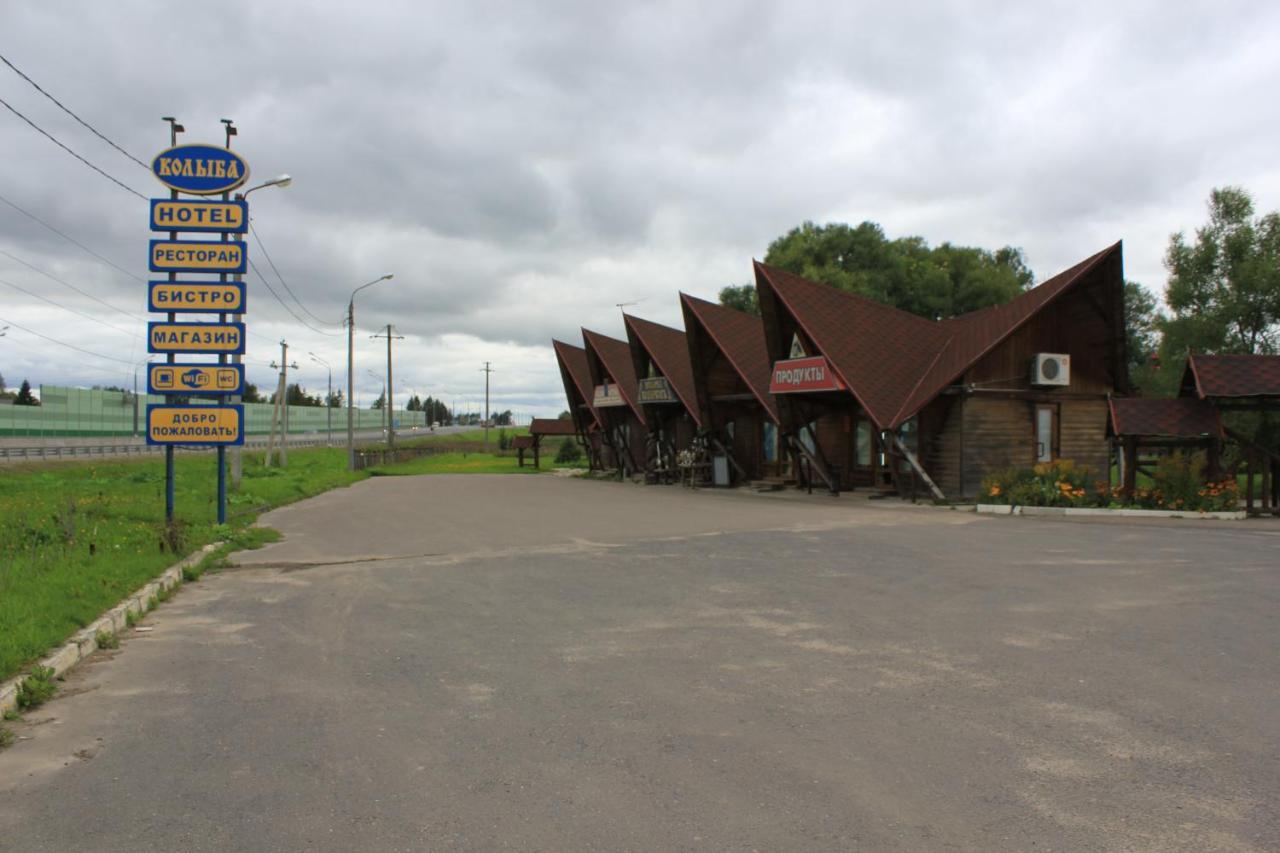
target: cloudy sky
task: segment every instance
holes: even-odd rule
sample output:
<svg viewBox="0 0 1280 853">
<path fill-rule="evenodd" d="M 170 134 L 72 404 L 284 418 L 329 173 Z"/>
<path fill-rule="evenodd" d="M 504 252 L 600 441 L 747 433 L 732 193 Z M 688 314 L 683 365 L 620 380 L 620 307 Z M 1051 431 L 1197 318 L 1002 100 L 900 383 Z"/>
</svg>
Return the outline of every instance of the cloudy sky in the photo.
<svg viewBox="0 0 1280 853">
<path fill-rule="evenodd" d="M 1243 184 L 1265 211 L 1280 208 L 1279 7 L 1258 3 L 964 3 L 351 3 L 226 0 L 214 5 L 126 2 L 41 3 L 0 1 L 0 54 L 91 125 L 145 163 L 168 142 L 162 115 L 178 116 L 190 142 L 220 142 L 221 118 L 235 119 L 255 183 L 287 171 L 295 184 L 252 196 L 254 224 L 295 302 L 250 240 L 250 254 L 289 310 L 250 275 L 249 379 L 269 387 L 280 338 L 287 339 L 306 387 L 323 390 L 327 375 L 308 352 L 333 364 L 335 385 L 345 381 L 345 333 L 337 324 L 352 288 L 389 271 L 396 279 L 364 291 L 357 301 L 357 397 L 377 395 L 385 349 L 368 336 L 389 322 L 406 337 L 396 348 L 397 402 L 414 390 L 474 409 L 483 397 L 482 362 L 493 362 L 494 408 L 553 415 L 565 405 L 549 339 L 580 340 L 579 326 L 623 336 L 618 302 L 642 317 L 679 325 L 678 290 L 710 298 L 725 284 L 744 283 L 771 240 L 803 221 L 879 221 L 890 234 L 985 246 L 1020 245 L 1040 279 L 1121 238 L 1128 276 L 1159 292 L 1165 281 L 1161 260 L 1170 232 L 1195 229 L 1212 186 Z M 0 370 L 10 384 L 127 384 L 144 352 L 147 204 L 79 163 L 8 110 L 0 108 L 0 323 Z M 148 172 L 100 140 L 2 64 L 0 98 L 89 161 L 147 197 L 164 191 Z"/>
</svg>

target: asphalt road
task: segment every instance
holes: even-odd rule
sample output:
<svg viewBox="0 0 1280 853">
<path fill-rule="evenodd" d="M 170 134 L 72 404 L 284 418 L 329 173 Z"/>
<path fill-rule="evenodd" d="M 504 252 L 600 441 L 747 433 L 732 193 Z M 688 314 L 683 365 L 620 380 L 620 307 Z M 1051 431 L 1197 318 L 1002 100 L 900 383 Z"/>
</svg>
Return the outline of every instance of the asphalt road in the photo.
<svg viewBox="0 0 1280 853">
<path fill-rule="evenodd" d="M 242 566 L 186 587 L 122 645 L 70 678 L 62 696 L 15 728 L 25 739 L 0 755 L 0 848 L 37 851 L 262 850 L 1280 850 L 1279 527 L 1264 523 L 1110 523 L 1001 518 L 840 498 L 730 494 L 529 476 L 378 478 L 270 514 L 286 541 L 243 557 Z"/>
</svg>

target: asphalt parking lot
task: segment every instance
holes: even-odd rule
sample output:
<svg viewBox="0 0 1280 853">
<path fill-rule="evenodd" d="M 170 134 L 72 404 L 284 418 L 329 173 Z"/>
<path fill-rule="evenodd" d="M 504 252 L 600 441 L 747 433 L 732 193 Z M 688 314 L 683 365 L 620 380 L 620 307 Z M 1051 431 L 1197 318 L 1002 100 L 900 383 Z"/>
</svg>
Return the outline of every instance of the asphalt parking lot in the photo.
<svg viewBox="0 0 1280 853">
<path fill-rule="evenodd" d="M 1280 848 L 1280 528 L 1270 523 L 1105 522 L 999 518 L 845 497 L 720 493 L 530 476 L 377 478 L 269 514 L 285 541 L 239 558 L 241 566 L 188 586 L 144 622 L 145 630 L 71 676 L 61 697 L 15 728 L 24 739 L 0 755 L 0 848 L 30 850 L 1272 850 Z"/>
</svg>

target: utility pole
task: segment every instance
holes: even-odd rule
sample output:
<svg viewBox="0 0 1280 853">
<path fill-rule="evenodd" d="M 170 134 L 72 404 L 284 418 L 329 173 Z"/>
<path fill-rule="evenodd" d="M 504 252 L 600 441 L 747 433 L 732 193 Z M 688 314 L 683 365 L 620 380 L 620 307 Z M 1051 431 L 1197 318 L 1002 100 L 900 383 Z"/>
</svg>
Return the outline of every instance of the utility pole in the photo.
<svg viewBox="0 0 1280 853">
<path fill-rule="evenodd" d="M 393 335 L 392 324 L 387 324 L 385 334 L 377 334 L 369 337 L 374 338 L 380 338 L 385 337 L 387 341 L 387 367 L 385 387 L 385 406 L 387 410 L 387 445 L 389 451 L 393 451 L 395 435 L 394 430 L 394 414 L 392 402 L 393 397 L 392 374 L 392 339 L 404 340 L 404 335 Z"/>
<path fill-rule="evenodd" d="M 268 447 L 265 460 L 265 467 L 271 467 L 275 449 L 276 425 L 280 422 L 281 430 L 279 453 L 280 467 L 287 467 L 288 410 L 287 393 L 287 372 L 290 367 L 298 370 L 298 364 L 289 364 L 287 359 L 288 343 L 281 339 L 281 360 L 279 364 L 272 363 L 271 367 L 280 369 L 275 405 L 274 403 Z"/>
<path fill-rule="evenodd" d="M 346 320 L 348 329 L 348 363 L 347 367 L 348 387 L 347 410 L 347 432 L 348 470 L 352 471 L 356 470 L 356 460 L 354 440 L 354 309 L 354 298 L 359 291 L 383 281 L 392 279 L 395 274 L 386 274 L 359 287 L 351 292 Z"/>
<path fill-rule="evenodd" d="M 484 449 L 487 454 L 489 449 L 488 438 L 490 422 L 490 375 L 493 371 L 490 366 L 490 362 L 486 361 L 483 370 L 485 374 L 485 412 L 483 425 L 484 427 Z"/>
</svg>

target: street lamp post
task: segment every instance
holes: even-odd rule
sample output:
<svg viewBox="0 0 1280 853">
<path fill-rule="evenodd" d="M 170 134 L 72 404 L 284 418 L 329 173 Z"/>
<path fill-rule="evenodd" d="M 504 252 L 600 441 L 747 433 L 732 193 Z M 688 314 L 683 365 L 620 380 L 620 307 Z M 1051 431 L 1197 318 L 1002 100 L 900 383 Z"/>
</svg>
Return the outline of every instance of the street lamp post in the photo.
<svg viewBox="0 0 1280 853">
<path fill-rule="evenodd" d="M 325 366 L 328 374 L 328 390 L 325 402 L 327 417 L 327 446 L 332 447 L 332 371 L 329 363 L 318 356 L 313 352 L 309 352 L 308 355 L 312 360 Z"/>
<path fill-rule="evenodd" d="M 233 490 L 239 491 L 241 485 L 243 461 L 243 446 L 233 446 L 230 450 L 231 486 Z M 284 174 L 235 195 L 236 200 L 246 201 L 248 196 L 257 190 L 269 187 L 285 188 L 290 186 L 292 182 L 291 175 Z M 243 355 L 234 355 L 230 358 L 233 364 L 243 364 Z M 231 403 L 242 403 L 243 395 L 229 397 Z M 232 276 L 232 280 L 238 282 L 243 281 L 244 275 L 237 273 Z M 233 320 L 238 322 L 243 320 L 243 314 L 233 315 Z M 242 429 L 246 428 L 248 424 L 242 424 Z"/>
<path fill-rule="evenodd" d="M 348 466 L 350 471 L 355 471 L 354 425 L 354 297 L 359 291 L 385 280 L 393 279 L 394 274 L 386 274 L 355 289 L 350 296 L 347 315 L 348 337 L 348 370 L 347 430 Z"/>
</svg>

